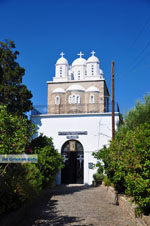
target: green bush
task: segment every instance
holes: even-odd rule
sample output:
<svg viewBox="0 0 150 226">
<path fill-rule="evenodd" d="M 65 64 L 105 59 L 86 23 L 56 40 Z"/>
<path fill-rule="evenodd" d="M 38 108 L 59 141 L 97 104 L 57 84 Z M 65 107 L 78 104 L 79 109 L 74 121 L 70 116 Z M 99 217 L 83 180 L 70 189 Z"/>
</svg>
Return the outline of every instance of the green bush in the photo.
<svg viewBox="0 0 150 226">
<path fill-rule="evenodd" d="M 22 164 L 20 163 L 16 163 L 0 164 L 0 198 L 1 202 L 0 209 L 0 214 L 5 212 L 16 208 L 20 206 L 24 203 L 30 201 L 38 195 L 43 187 L 47 186 L 53 179 L 56 175 L 56 174 L 63 165 L 63 160 L 61 156 L 54 147 L 52 139 L 42 135 L 35 139 L 30 142 L 30 140 L 34 132 L 35 132 L 34 127 L 28 120 L 21 116 L 12 115 L 7 112 L 5 106 L 0 106 L 0 154 L 25 154 L 23 153 L 32 154 L 38 154 L 38 163 L 26 163 Z"/>
<path fill-rule="evenodd" d="M 5 106 L 1 106 L 0 104 L 0 154 L 20 154 L 25 153 L 26 146 L 28 145 L 30 139 L 35 131 L 34 132 L 34 128 L 33 124 L 29 123 L 26 118 L 21 117 L 23 116 L 12 115 L 7 113 L 6 108 Z"/>
<path fill-rule="evenodd" d="M 48 185 L 56 176 L 57 172 L 64 166 L 63 158 L 61 156 L 54 148 L 54 147 L 49 146 L 45 146 L 45 147 L 41 149 L 39 154 L 38 155 L 38 161 L 37 166 L 41 173 L 43 178 L 42 183 L 44 187 Z"/>
<path fill-rule="evenodd" d="M 41 149 L 39 148 L 44 148 L 46 146 L 50 146 L 54 148 L 54 146 L 52 138 L 50 138 L 46 136 L 45 136 L 42 134 L 39 135 L 39 136 L 31 140 L 30 146 L 32 150 L 33 148 L 33 152 L 35 150 Z"/>
<path fill-rule="evenodd" d="M 115 189 L 119 192 L 124 192 L 129 195 L 133 197 L 133 200 L 137 205 L 136 213 L 139 214 L 141 213 L 148 214 L 150 213 L 150 157 L 150 124 L 144 124 L 140 125 L 133 130 L 127 131 L 119 131 L 116 135 L 115 141 L 112 141 L 109 148 L 105 147 L 94 155 L 98 159 L 102 159 L 105 164 L 105 171 L 107 176 L 114 185 Z"/>
<path fill-rule="evenodd" d="M 111 186 L 111 181 L 110 180 L 106 175 L 104 178 L 104 185 L 107 186 Z"/>
<path fill-rule="evenodd" d="M 40 136 L 32 140 L 31 143 L 32 152 L 38 155 L 38 161 L 37 166 L 40 171 L 42 175 L 42 184 L 44 187 L 48 185 L 56 176 L 57 173 L 64 165 L 63 157 L 59 154 L 55 148 L 53 143 L 52 138 L 49 138 L 41 134 Z"/>
<path fill-rule="evenodd" d="M 102 174 L 96 173 L 93 175 L 94 181 L 99 182 L 99 181 L 103 181 L 104 177 L 104 175 Z"/>
<path fill-rule="evenodd" d="M 109 148 L 105 147 L 93 155 L 97 158 L 96 159 L 104 162 L 105 173 L 109 179 L 114 185 L 115 189 L 119 192 L 124 192 L 133 198 L 133 202 L 137 205 L 136 212 L 137 216 L 143 213 L 147 215 L 150 214 L 150 116 L 150 96 L 144 98 L 144 103 L 137 103 L 136 107 L 130 111 L 125 120 L 123 125 L 119 129 L 116 133 L 115 140 L 111 141 Z"/>
<path fill-rule="evenodd" d="M 7 167 L 7 169 L 6 173 L 2 176 L 1 175 L 0 182 L 1 186 L 0 187 L 0 201 L 1 199 L 0 213 L 6 212 L 6 211 L 14 209 L 21 206 L 24 203 L 30 201 L 38 195 L 41 190 L 42 186 L 42 181 L 41 174 L 39 170 L 34 164 L 12 164 Z"/>
</svg>

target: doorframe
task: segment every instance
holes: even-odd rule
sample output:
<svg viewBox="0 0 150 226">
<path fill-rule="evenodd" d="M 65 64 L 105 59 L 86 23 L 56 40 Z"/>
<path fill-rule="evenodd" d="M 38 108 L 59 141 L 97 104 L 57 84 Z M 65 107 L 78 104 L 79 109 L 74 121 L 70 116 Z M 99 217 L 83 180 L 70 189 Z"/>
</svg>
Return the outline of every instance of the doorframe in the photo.
<svg viewBox="0 0 150 226">
<path fill-rule="evenodd" d="M 72 139 L 65 141 L 62 146 L 61 149 L 61 156 L 63 154 L 63 150 L 66 143 L 67 145 L 67 142 L 69 146 L 69 141 L 75 141 L 76 142 L 76 146 L 78 144 L 77 143 L 81 145 L 82 149 L 83 157 L 83 179 L 82 183 L 84 184 L 84 168 L 85 164 L 84 159 L 85 161 L 85 156 L 83 155 L 85 155 L 83 146 L 81 142 L 77 140 L 73 139 Z M 62 184 L 62 170 L 61 168 L 60 177 L 60 184 Z M 77 146 L 76 148 L 75 152 L 77 152 Z"/>
</svg>

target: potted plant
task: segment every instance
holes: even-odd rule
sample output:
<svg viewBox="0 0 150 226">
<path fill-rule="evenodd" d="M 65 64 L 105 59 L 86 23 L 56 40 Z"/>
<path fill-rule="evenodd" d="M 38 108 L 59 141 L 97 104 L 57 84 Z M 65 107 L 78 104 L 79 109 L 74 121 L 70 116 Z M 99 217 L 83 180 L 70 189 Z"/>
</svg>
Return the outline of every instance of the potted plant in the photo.
<svg viewBox="0 0 150 226">
<path fill-rule="evenodd" d="M 98 172 L 94 174 L 93 177 L 94 180 L 93 183 L 94 186 L 98 186 L 98 185 L 102 184 L 103 178 L 104 180 L 104 175 L 102 173 L 98 173 Z"/>
</svg>

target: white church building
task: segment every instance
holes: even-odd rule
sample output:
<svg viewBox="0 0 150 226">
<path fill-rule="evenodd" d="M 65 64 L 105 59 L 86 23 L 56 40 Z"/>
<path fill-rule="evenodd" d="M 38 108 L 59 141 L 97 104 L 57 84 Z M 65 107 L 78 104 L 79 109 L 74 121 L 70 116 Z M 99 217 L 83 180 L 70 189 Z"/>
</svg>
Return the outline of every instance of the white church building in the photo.
<svg viewBox="0 0 150 226">
<path fill-rule="evenodd" d="M 38 127 L 37 136 L 41 133 L 49 137 L 52 137 L 55 146 L 59 153 L 61 153 L 64 157 L 65 167 L 57 174 L 57 184 L 66 183 L 82 183 L 87 185 L 91 185 L 93 180 L 93 175 L 97 169 L 93 167 L 97 160 L 93 157 L 92 153 L 97 151 L 105 145 L 109 145 L 112 135 L 112 115 L 109 100 L 109 93 L 102 69 L 100 67 L 100 61 L 95 55 L 95 51 L 92 51 L 91 56 L 86 60 L 83 56 L 82 52 L 78 53 L 79 57 L 73 61 L 72 65 L 70 66 L 63 53 L 61 53 L 61 58 L 58 59 L 55 66 L 55 76 L 53 77 L 53 81 L 47 81 L 48 89 L 48 96 L 46 112 L 42 113 L 38 108 L 33 110 L 31 116 L 32 122 Z M 116 128 L 119 120 L 119 112 L 115 111 L 115 124 Z"/>
</svg>

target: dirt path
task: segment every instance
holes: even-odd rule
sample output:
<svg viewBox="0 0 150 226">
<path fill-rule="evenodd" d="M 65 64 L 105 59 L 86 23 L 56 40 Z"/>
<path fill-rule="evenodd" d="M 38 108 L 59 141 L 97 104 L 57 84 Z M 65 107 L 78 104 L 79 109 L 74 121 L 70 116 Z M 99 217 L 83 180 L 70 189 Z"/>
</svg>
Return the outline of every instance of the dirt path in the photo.
<svg viewBox="0 0 150 226">
<path fill-rule="evenodd" d="M 33 207 L 33 208 L 29 210 L 24 219 L 22 219 L 20 226 L 65 226 L 69 226 L 74 225 L 78 226 L 82 225 L 87 226 L 136 226 L 131 220 L 130 216 L 119 207 L 121 206 L 116 206 L 113 198 L 107 193 L 107 189 L 103 186 L 97 187 L 88 187 L 80 185 L 70 185 L 66 186 L 62 185 L 55 188 L 56 189 L 49 190 L 42 200 Z"/>
</svg>

